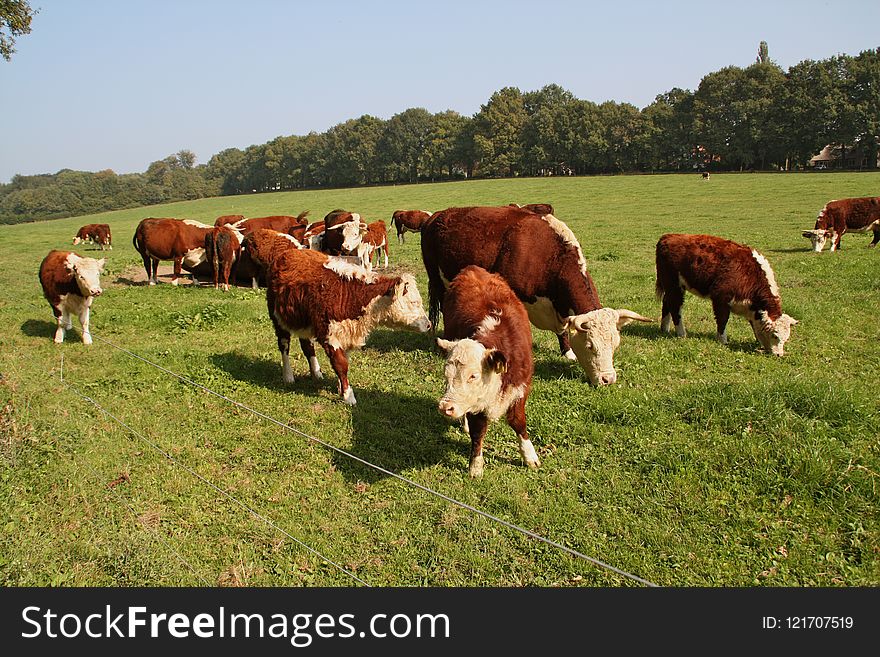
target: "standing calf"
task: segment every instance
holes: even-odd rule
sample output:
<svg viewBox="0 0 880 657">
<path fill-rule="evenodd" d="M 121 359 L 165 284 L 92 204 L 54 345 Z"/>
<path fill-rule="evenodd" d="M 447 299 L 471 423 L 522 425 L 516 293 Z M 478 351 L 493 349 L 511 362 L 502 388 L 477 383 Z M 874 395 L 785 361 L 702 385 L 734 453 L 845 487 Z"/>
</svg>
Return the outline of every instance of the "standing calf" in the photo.
<svg viewBox="0 0 880 657">
<path fill-rule="evenodd" d="M 483 472 L 482 442 L 490 422 L 505 414 L 509 425 L 518 436 L 520 452 L 528 467 L 535 468 L 541 465 L 526 430 L 525 406 L 530 390 L 533 372 L 532 341 L 529 318 L 524 306 L 501 276 L 489 273 L 479 266 L 469 266 L 462 269 L 449 286 L 443 302 L 444 334 L 447 339 L 437 338 L 437 345 L 448 354 L 445 368 L 446 390 L 439 403 L 438 412 L 451 419 L 465 419 L 465 425 L 472 441 L 469 470 L 470 477 L 480 477 Z"/>
<path fill-rule="evenodd" d="M 94 298 L 102 293 L 100 278 L 105 260 L 82 257 L 73 252 L 53 250 L 42 261 L 39 272 L 39 277 L 44 295 L 50 305 L 57 322 L 57 327 L 54 338 L 55 343 L 63 343 L 65 331 L 72 327 L 71 314 L 79 317 L 82 329 L 82 342 L 87 345 L 93 344 L 89 325 L 90 307 Z"/>
<path fill-rule="evenodd" d="M 346 352 L 363 346 L 371 330 L 378 325 L 399 329 L 427 332 L 431 328 L 414 277 L 408 273 L 394 278 L 375 275 L 345 260 L 307 249 L 290 248 L 280 252 L 270 265 L 267 274 L 267 306 L 282 357 L 283 378 L 286 383 L 294 379 L 289 359 L 290 336 L 299 338 L 302 351 L 308 360 L 312 378 L 321 379 L 322 375 L 315 353 L 313 341 L 317 341 L 324 349 L 338 378 L 340 395 L 347 404 L 354 405 L 356 400 L 348 379 L 348 361 Z"/>
<path fill-rule="evenodd" d="M 239 261 L 241 248 L 242 234 L 228 225 L 224 224 L 214 228 L 205 235 L 205 243 L 206 257 L 211 266 L 212 272 L 212 277 L 214 288 L 222 287 L 223 291 L 229 291 L 229 280 L 234 266 Z"/>
<path fill-rule="evenodd" d="M 683 337 L 687 334 L 680 314 L 685 291 L 711 300 L 717 327 L 717 338 L 723 344 L 727 344 L 726 327 L 731 311 L 749 320 L 756 337 L 765 350 L 779 356 L 783 355 L 785 342 L 789 339 L 791 327 L 799 322 L 782 312 L 779 292 L 774 273 L 765 257 L 750 247 L 710 235 L 665 234 L 661 237 L 656 246 L 656 294 L 662 301 L 662 330 L 670 333 L 673 322 L 678 336 Z"/>
</svg>

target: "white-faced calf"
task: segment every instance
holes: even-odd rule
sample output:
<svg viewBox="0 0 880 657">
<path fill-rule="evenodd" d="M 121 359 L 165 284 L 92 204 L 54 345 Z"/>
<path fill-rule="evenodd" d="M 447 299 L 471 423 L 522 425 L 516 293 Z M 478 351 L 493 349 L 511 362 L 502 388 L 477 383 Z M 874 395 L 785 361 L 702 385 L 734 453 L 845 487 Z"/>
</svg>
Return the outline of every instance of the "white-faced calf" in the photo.
<svg viewBox="0 0 880 657">
<path fill-rule="evenodd" d="M 445 367 L 446 389 L 437 410 L 449 419 L 463 419 L 472 442 L 469 471 L 472 477 L 482 476 L 484 465 L 482 446 L 489 422 L 506 414 L 507 422 L 518 436 L 520 452 L 527 466 L 535 468 L 541 465 L 527 433 L 525 407 L 530 390 L 533 372 L 532 339 L 528 313 L 504 279 L 477 266 L 467 266 L 455 277 L 445 295 L 443 304 L 444 334 L 446 339 L 438 338 L 437 345 L 448 355 Z"/>
<path fill-rule="evenodd" d="M 748 320 L 756 337 L 765 350 L 779 356 L 783 355 L 785 342 L 789 339 L 791 327 L 799 322 L 782 312 L 779 291 L 773 270 L 765 257 L 750 247 L 717 237 L 708 235 L 666 234 L 661 237 L 656 246 L 656 294 L 662 301 L 661 331 L 670 332 L 673 323 L 678 336 L 684 337 L 686 333 L 681 314 L 685 291 L 711 300 L 717 328 L 717 338 L 723 345 L 727 343 L 726 326 L 731 312 L 742 316 Z"/>
<path fill-rule="evenodd" d="M 65 332 L 72 327 L 71 315 L 79 316 L 82 329 L 82 342 L 87 345 L 92 344 L 89 322 L 90 310 L 93 299 L 103 293 L 100 280 L 105 260 L 82 257 L 73 252 L 53 250 L 45 257 L 40 266 L 39 277 L 44 295 L 51 307 L 57 323 L 54 339 L 55 343 L 63 343 Z"/>
</svg>

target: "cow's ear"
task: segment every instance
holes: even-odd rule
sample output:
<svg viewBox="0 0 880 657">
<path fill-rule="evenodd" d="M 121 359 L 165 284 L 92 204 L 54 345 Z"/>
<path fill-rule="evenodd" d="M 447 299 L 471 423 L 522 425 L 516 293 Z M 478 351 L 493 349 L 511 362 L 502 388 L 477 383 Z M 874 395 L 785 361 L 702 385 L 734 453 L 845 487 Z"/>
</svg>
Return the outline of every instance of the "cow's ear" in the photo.
<svg viewBox="0 0 880 657">
<path fill-rule="evenodd" d="M 499 374 L 506 372 L 507 368 L 507 359 L 504 353 L 496 349 L 489 349 L 484 356 L 483 361 L 484 367 Z"/>
<path fill-rule="evenodd" d="M 806 238 L 811 238 L 814 236 L 815 232 L 811 230 L 806 230 L 802 231 L 802 236 Z"/>
<path fill-rule="evenodd" d="M 98 265 L 100 271 L 103 272 L 106 260 L 105 258 L 101 258 L 101 259 L 97 261 Z"/>
<path fill-rule="evenodd" d="M 437 346 L 445 353 L 448 353 L 452 349 L 454 345 L 454 341 L 450 341 L 437 337 L 436 342 Z"/>
</svg>

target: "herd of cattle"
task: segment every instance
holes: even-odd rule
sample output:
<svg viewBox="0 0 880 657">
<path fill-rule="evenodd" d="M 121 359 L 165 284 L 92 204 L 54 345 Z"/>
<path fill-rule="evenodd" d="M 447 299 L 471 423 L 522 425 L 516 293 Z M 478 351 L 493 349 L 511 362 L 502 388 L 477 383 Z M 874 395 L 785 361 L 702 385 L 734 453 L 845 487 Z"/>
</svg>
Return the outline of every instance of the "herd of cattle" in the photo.
<svg viewBox="0 0 880 657">
<path fill-rule="evenodd" d="M 156 285 L 159 260 L 174 261 L 173 285 L 184 268 L 195 276 L 211 276 L 214 286 L 228 289 L 230 278 L 265 286 L 269 316 L 275 329 L 285 383 L 295 380 L 289 355 L 291 337 L 297 337 L 313 378 L 323 378 L 314 345 L 322 346 L 338 379 L 338 392 L 347 404 L 357 403 L 348 378 L 347 351 L 362 347 L 375 326 L 428 333 L 443 315 L 444 332 L 435 342 L 446 355 L 446 388 L 437 408 L 448 419 L 461 421 L 472 442 L 469 475 L 480 476 L 483 470 L 482 441 L 490 422 L 504 416 L 518 437 L 521 455 L 528 466 L 537 468 L 539 460 L 527 433 L 525 409 L 534 369 L 530 325 L 556 333 L 563 356 L 578 361 L 593 385 L 613 384 L 617 377 L 613 362 L 622 327 L 633 321 L 654 322 L 628 309 L 603 308 L 577 238 L 548 204 L 454 207 L 435 212 L 399 209 L 391 217 L 401 244 L 407 231 L 421 233 L 421 255 L 428 278 L 427 312 L 412 274 L 381 276 L 373 271 L 373 255 L 383 254 L 388 267 L 388 238 L 384 221 L 366 224 L 356 212 L 332 210 L 321 222 L 308 223 L 306 214 L 245 219 L 242 215 L 220 216 L 212 227 L 188 219 L 146 218 L 136 228 L 132 243 L 142 257 L 149 285 Z M 681 311 L 685 291 L 711 300 L 719 341 L 727 343 L 726 326 L 731 312 L 746 318 L 765 351 L 781 356 L 796 320 L 782 312 L 779 289 L 769 261 L 753 248 L 711 235 L 665 234 L 656 245 L 656 294 L 662 302 L 660 330 L 686 336 Z M 57 322 L 55 342 L 61 343 L 74 315 L 80 318 L 83 342 L 90 345 L 89 310 L 93 299 L 102 293 L 100 277 L 105 261 L 53 249 L 42 262 L 39 279 Z M 819 214 L 814 229 L 803 233 L 819 252 L 829 237 L 832 251 L 838 249 L 844 232 L 873 230 L 872 247 L 880 240 L 880 196 L 828 202 Z M 112 249 L 108 225 L 88 225 L 79 230 L 73 244 L 89 240 Z"/>
</svg>

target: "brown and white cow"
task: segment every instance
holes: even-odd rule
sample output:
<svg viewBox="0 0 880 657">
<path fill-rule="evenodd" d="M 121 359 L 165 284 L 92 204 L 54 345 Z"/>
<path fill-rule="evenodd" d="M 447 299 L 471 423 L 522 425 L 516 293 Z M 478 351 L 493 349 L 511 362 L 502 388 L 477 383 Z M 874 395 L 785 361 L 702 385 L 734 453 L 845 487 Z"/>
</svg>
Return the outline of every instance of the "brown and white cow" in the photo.
<svg viewBox="0 0 880 657">
<path fill-rule="evenodd" d="M 112 251 L 112 238 L 110 228 L 108 224 L 88 224 L 81 227 L 73 239 L 73 245 L 77 245 L 81 243 L 92 242 L 100 246 L 102 251 L 108 247 Z"/>
<path fill-rule="evenodd" d="M 230 225 L 226 224 L 215 227 L 205 235 L 205 242 L 206 258 L 212 269 L 212 278 L 215 289 L 221 287 L 224 291 L 228 291 L 230 276 L 234 276 L 234 266 L 240 261 L 241 244 L 243 237 L 240 231 L 235 230 Z"/>
<path fill-rule="evenodd" d="M 236 214 L 238 215 L 225 215 L 219 216 L 215 221 L 213 226 L 218 227 L 243 221 L 245 219 L 244 215 Z"/>
<path fill-rule="evenodd" d="M 620 329 L 632 321 L 654 321 L 629 310 L 602 308 L 578 240 L 570 229 L 553 215 L 539 215 L 525 209 L 501 206 L 451 208 L 435 213 L 422 231 L 421 251 L 429 280 L 429 319 L 437 324 L 447 284 L 465 267 L 473 264 L 502 276 L 525 306 L 532 324 L 539 329 L 552 331 L 559 337 L 561 350 L 566 350 L 569 334 L 572 353 L 565 356 L 576 358 L 594 386 L 615 383 L 617 376 L 613 363 L 613 355 L 620 342 Z"/>
<path fill-rule="evenodd" d="M 57 323 L 54 339 L 54 343 L 63 343 L 65 332 L 72 327 L 71 315 L 78 315 L 81 324 L 83 344 L 89 345 L 93 343 L 90 331 L 90 308 L 94 298 L 103 294 L 100 278 L 105 262 L 103 258 L 99 260 L 80 256 L 74 252 L 55 250 L 51 250 L 42 261 L 39 271 L 39 278 L 45 297 L 49 303 Z"/>
<path fill-rule="evenodd" d="M 324 220 L 320 220 L 307 226 L 301 238 L 294 235 L 306 248 L 318 251 L 322 251 L 325 233 L 325 227 Z"/>
<path fill-rule="evenodd" d="M 173 260 L 174 264 L 173 285 L 177 285 L 183 267 L 195 278 L 196 274 L 210 276 L 210 268 L 205 253 L 205 236 L 212 231 L 212 227 L 193 220 L 182 220 L 171 218 L 146 218 L 141 221 L 137 227 L 132 240 L 133 246 L 141 255 L 150 285 L 156 285 L 158 281 L 158 264 L 160 260 Z"/>
<path fill-rule="evenodd" d="M 340 209 L 336 209 L 327 214 L 324 219 L 324 236 L 321 250 L 327 254 L 335 256 L 356 254 L 359 246 L 366 231 L 367 227 L 359 214 Z"/>
<path fill-rule="evenodd" d="M 548 214 L 554 214 L 553 206 L 549 204 L 527 204 L 523 205 L 512 203 L 508 206 L 526 209 L 534 213 L 543 215 Z"/>
<path fill-rule="evenodd" d="M 874 236 L 869 246 L 873 248 L 880 240 L 880 197 L 860 197 L 829 201 L 818 214 L 813 230 L 803 231 L 802 235 L 811 240 L 813 251 L 821 252 L 827 239 L 831 239 L 830 252 L 840 249 L 842 236 L 847 232 L 863 232 L 872 231 Z"/>
<path fill-rule="evenodd" d="M 484 464 L 482 445 L 489 423 L 505 415 L 509 425 L 518 436 L 520 453 L 528 467 L 536 468 L 541 464 L 527 433 L 525 409 L 533 374 L 532 337 L 528 315 L 523 305 L 502 277 L 474 265 L 461 270 L 451 283 L 443 301 L 444 338 L 437 338 L 437 344 L 447 355 L 445 367 L 446 389 L 438 404 L 438 412 L 451 419 L 465 419 L 465 426 L 471 438 L 470 477 L 482 476 Z"/>
<path fill-rule="evenodd" d="M 298 216 L 278 215 L 245 219 L 234 223 L 233 226 L 246 235 L 255 230 L 262 228 L 270 229 L 280 232 L 287 232 L 299 226 L 305 226 L 309 223 L 306 218 L 310 211 L 302 211 Z"/>
<path fill-rule="evenodd" d="M 378 325 L 427 333 L 430 327 L 414 277 L 409 274 L 393 277 L 378 276 L 344 260 L 306 249 L 290 249 L 279 254 L 269 267 L 267 274 L 267 303 L 269 315 L 275 329 L 279 351 L 282 357 L 283 381 L 292 382 L 294 378 L 289 359 L 291 335 L 299 338 L 301 349 L 308 360 L 312 378 L 321 379 L 322 375 L 315 353 L 313 340 L 323 347 L 338 378 L 340 395 L 347 404 L 354 405 L 356 400 L 348 379 L 348 361 L 346 352 L 363 346 L 371 330 Z"/>
<path fill-rule="evenodd" d="M 382 220 L 378 220 L 367 224 L 367 232 L 363 235 L 361 243 L 358 247 L 357 252 L 364 266 L 368 270 L 372 270 L 373 266 L 372 263 L 374 253 L 376 258 L 376 267 L 379 267 L 379 258 L 384 253 L 384 268 L 388 267 L 389 246 L 388 244 L 386 223 Z"/>
<path fill-rule="evenodd" d="M 279 254 L 289 249 L 301 249 L 306 247 L 290 234 L 268 229 L 259 229 L 247 234 L 242 243 L 241 268 L 247 268 L 247 273 L 252 279 L 252 287 L 256 289 L 260 280 L 265 281 L 266 271 Z"/>
<path fill-rule="evenodd" d="M 683 337 L 687 334 L 680 314 L 685 291 L 711 300 L 717 328 L 717 339 L 723 344 L 727 344 L 726 326 L 731 312 L 748 319 L 756 337 L 765 350 L 775 355 L 783 356 L 785 342 L 789 339 L 792 326 L 799 322 L 782 312 L 780 295 L 774 272 L 766 258 L 751 247 L 711 235 L 664 234 L 656 244 L 656 294 L 662 301 L 661 331 L 670 332 L 673 323 L 678 336 Z"/>
<path fill-rule="evenodd" d="M 392 216 L 392 222 L 396 229 L 399 244 L 405 243 L 405 233 L 408 231 L 417 233 L 421 231 L 423 226 L 430 217 L 432 213 L 421 210 L 396 210 Z"/>
</svg>

